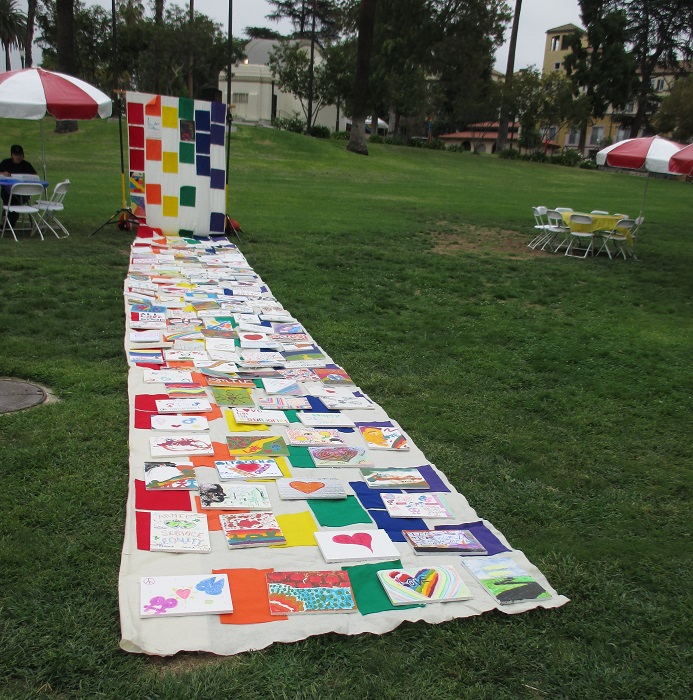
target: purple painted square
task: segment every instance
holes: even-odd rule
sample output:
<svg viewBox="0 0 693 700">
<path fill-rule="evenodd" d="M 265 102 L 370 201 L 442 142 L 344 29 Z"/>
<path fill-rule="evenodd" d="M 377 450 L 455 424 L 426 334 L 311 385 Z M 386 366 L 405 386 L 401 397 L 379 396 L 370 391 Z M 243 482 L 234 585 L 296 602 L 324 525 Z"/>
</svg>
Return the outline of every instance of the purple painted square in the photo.
<svg viewBox="0 0 693 700">
<path fill-rule="evenodd" d="M 211 144 L 223 146 L 224 144 L 225 130 L 224 125 L 218 124 L 211 124 Z"/>
<path fill-rule="evenodd" d="M 196 130 L 206 131 L 210 131 L 210 112 L 206 110 L 195 110 L 195 124 Z"/>
<path fill-rule="evenodd" d="M 225 123 L 226 113 L 226 104 L 219 102 L 211 102 L 211 121 L 214 123 Z"/>
<path fill-rule="evenodd" d="M 198 131 L 196 134 L 196 152 L 199 154 L 210 154 L 210 133 L 203 133 Z"/>
<path fill-rule="evenodd" d="M 210 232 L 223 232 L 225 225 L 225 214 L 218 212 L 212 212 L 210 215 Z"/>
<path fill-rule="evenodd" d="M 210 185 L 211 189 L 225 189 L 225 174 L 224 170 L 211 168 L 211 176 Z"/>
<path fill-rule="evenodd" d="M 202 155 L 198 154 L 196 157 L 196 171 L 198 176 L 204 176 L 209 177 L 211 172 L 211 163 L 209 155 Z"/>
</svg>

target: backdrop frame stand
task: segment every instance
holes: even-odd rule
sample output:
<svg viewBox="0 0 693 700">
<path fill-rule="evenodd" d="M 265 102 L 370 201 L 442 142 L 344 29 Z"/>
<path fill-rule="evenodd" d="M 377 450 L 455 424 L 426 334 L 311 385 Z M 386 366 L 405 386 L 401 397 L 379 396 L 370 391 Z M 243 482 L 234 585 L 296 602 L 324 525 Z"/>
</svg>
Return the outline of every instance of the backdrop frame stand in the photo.
<svg viewBox="0 0 693 700">
<path fill-rule="evenodd" d="M 122 231 L 130 231 L 133 225 L 139 225 L 140 219 L 135 215 L 127 204 L 125 184 L 125 173 L 123 143 L 122 114 L 121 98 L 123 91 L 119 89 L 118 71 L 119 67 L 117 45 L 116 0 L 112 0 L 111 9 L 113 89 L 114 96 L 118 109 L 119 139 L 121 178 L 121 207 L 105 222 L 91 233 L 92 236 L 110 224 L 115 224 Z"/>
</svg>

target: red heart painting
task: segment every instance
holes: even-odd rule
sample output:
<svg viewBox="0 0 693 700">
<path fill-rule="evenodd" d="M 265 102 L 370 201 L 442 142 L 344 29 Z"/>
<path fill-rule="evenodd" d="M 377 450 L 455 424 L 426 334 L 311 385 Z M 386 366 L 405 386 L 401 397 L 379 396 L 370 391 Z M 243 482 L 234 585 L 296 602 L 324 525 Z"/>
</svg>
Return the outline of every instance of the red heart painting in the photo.
<svg viewBox="0 0 693 700">
<path fill-rule="evenodd" d="M 249 473 L 253 473 L 261 470 L 261 466 L 258 462 L 249 462 L 247 463 L 237 463 L 236 468 L 244 472 Z"/>
<path fill-rule="evenodd" d="M 325 484 L 322 482 L 302 482 L 292 481 L 289 485 L 294 489 L 299 491 L 305 494 L 310 494 L 315 492 L 325 487 Z"/>
<path fill-rule="evenodd" d="M 181 598 L 183 599 L 187 599 L 191 593 L 191 589 L 180 589 L 176 590 L 176 595 Z"/>
<path fill-rule="evenodd" d="M 372 553 L 373 551 L 371 546 L 372 540 L 372 536 L 365 532 L 357 532 L 353 535 L 341 534 L 333 536 L 332 541 L 338 544 L 352 544 L 367 547 Z"/>
</svg>

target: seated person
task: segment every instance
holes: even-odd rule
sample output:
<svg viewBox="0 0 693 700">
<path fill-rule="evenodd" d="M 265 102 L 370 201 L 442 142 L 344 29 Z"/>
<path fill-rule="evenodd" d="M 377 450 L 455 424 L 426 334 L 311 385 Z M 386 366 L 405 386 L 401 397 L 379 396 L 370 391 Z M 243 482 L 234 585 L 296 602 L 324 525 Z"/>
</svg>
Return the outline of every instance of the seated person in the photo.
<svg viewBox="0 0 693 700">
<path fill-rule="evenodd" d="M 10 153 L 11 157 L 3 160 L 0 164 L 0 175 L 7 177 L 18 174 L 25 175 L 37 175 L 33 165 L 24 159 L 24 151 L 21 145 L 11 145 Z M 2 186 L 1 191 L 3 204 L 9 204 L 10 186 Z M 13 227 L 18 219 L 18 213 L 10 213 L 8 220 Z M 14 204 L 24 203 L 27 199 L 26 197 L 17 197 L 16 195 Z"/>
</svg>

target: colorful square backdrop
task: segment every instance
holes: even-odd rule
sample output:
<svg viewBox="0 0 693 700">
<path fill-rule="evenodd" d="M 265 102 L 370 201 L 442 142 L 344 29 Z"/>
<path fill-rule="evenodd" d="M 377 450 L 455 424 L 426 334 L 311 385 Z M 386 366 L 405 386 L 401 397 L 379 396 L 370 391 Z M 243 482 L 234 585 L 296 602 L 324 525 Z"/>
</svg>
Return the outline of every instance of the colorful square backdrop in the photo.
<svg viewBox="0 0 693 700">
<path fill-rule="evenodd" d="M 192 232 L 196 234 L 223 233 L 225 220 L 225 162 L 226 106 L 218 103 L 133 92 L 127 92 L 128 147 L 130 179 L 130 195 L 133 211 L 151 227 L 160 228 L 166 233 Z"/>
</svg>

